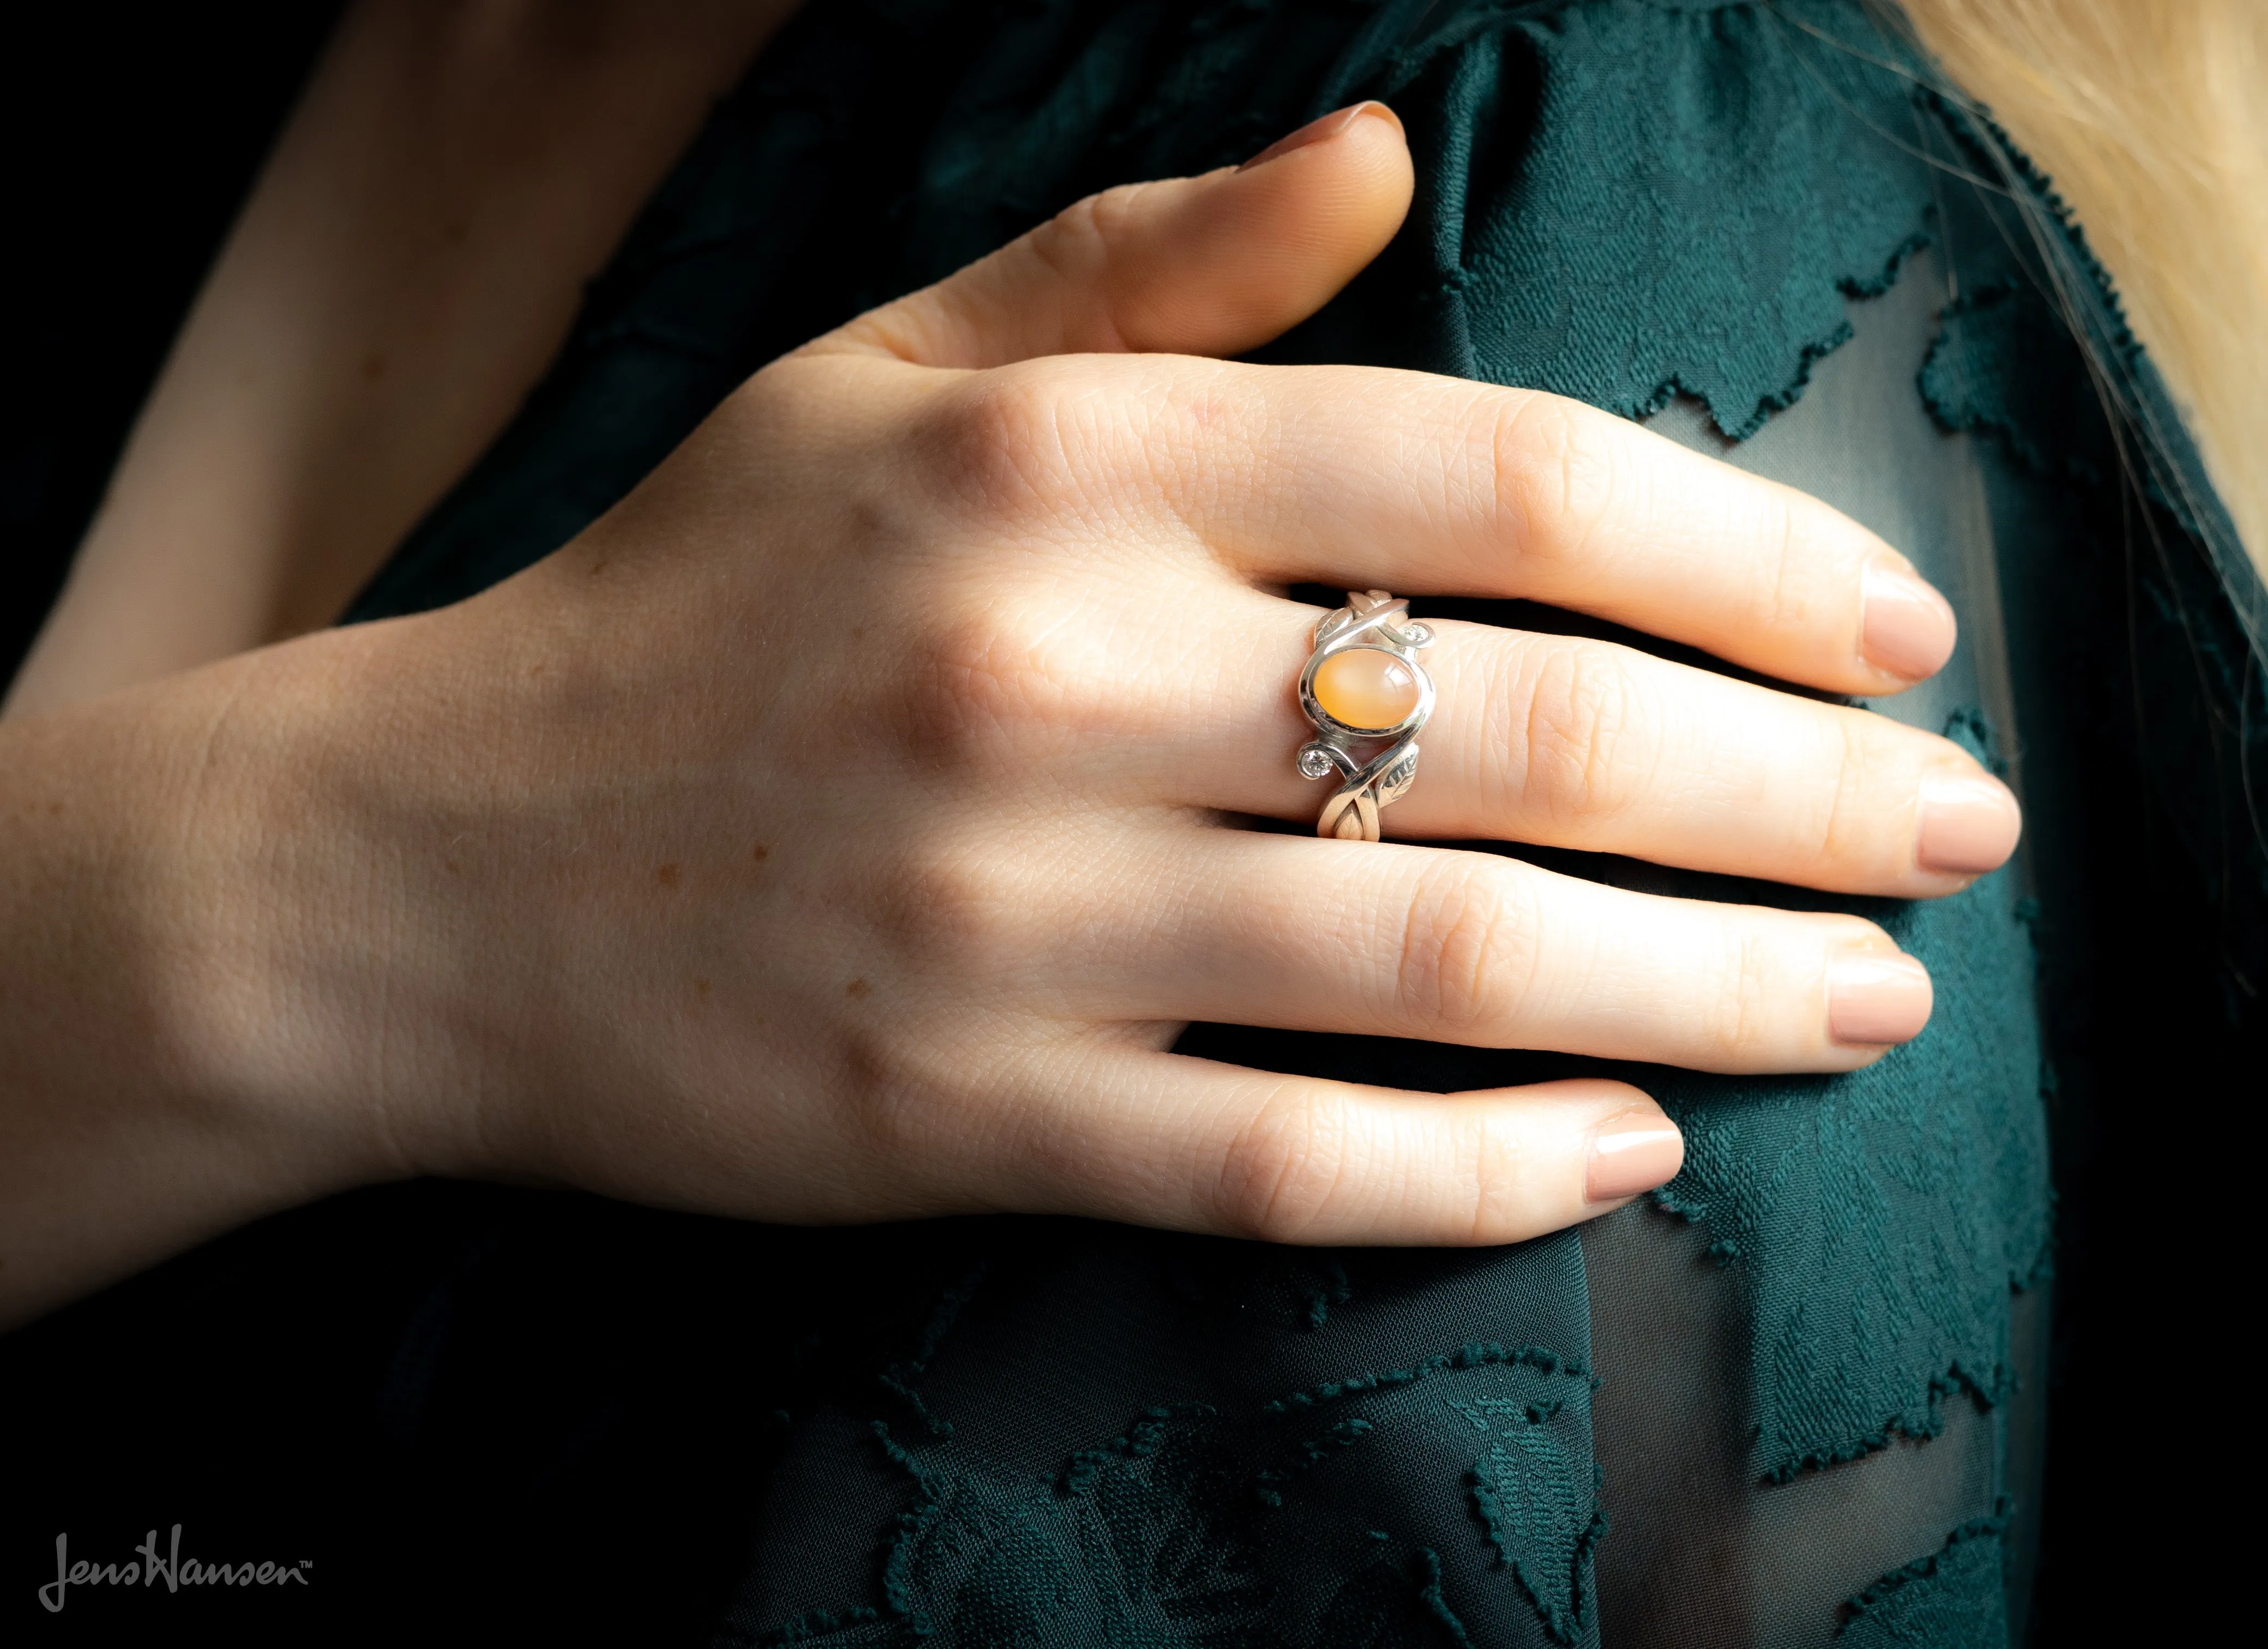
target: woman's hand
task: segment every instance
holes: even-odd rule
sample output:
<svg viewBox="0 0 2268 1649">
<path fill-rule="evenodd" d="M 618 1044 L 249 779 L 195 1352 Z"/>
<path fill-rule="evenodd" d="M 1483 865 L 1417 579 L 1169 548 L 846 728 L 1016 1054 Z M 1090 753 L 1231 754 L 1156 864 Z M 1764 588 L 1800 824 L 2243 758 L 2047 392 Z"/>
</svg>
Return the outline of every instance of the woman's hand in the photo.
<svg viewBox="0 0 2268 1649">
<path fill-rule="evenodd" d="M 1370 105 L 1319 123 L 1256 166 L 1101 195 L 944 283 L 858 320 L 761 372 L 622 504 L 530 572 L 454 609 L 293 642 L 76 713 L 85 739 L 138 705 L 200 729 L 195 760 L 174 760 L 166 876 L 196 891 L 157 945 L 174 1105 L 239 1141 L 204 1176 L 205 1226 L 335 1184 L 416 1172 L 550 1179 L 650 1202 L 793 1221 L 853 1221 L 985 1209 L 1067 1211 L 1293 1241 L 1468 1243 L 1517 1240 L 1598 1213 L 1675 1172 L 1676 1133 L 1637 1089 L 1601 1080 L 1438 1097 L 1249 1071 L 1166 1052 L 1190 1018 L 1590 1053 L 1725 1071 L 1848 1070 L 1920 1030 L 1930 1000 L 1924 972 L 1864 920 L 1644 897 L 1484 853 L 1237 829 L 1237 814 L 1312 821 L 1320 797 L 1291 761 L 1308 732 L 1292 692 L 1318 614 L 1279 593 L 1290 583 L 1533 599 L 1598 614 L 1813 688 L 1879 695 L 1931 672 L 1952 648 L 1952 615 L 1892 549 L 1828 508 L 1566 401 L 1402 372 L 1222 364 L 1313 312 L 1386 244 L 1408 203 L 1410 170 L 1396 122 Z M 1931 897 L 1999 864 L 2018 830 L 2014 799 L 1958 747 L 1889 721 L 1586 641 L 1444 622 L 1428 659 L 1440 689 L 1415 789 L 1384 816 L 1396 835 L 1543 842 L 1852 892 Z"/>
</svg>

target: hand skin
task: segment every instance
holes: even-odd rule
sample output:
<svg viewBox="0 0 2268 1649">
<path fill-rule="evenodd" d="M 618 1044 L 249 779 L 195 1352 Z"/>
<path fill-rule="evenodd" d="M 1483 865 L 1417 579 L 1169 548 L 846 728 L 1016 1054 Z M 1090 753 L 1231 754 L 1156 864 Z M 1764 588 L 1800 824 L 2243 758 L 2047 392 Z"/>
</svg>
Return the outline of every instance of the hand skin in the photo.
<svg viewBox="0 0 2268 1649">
<path fill-rule="evenodd" d="M 1317 796 L 1290 768 L 1305 730 L 1290 692 L 1315 614 L 1273 593 L 1292 581 L 1537 598 L 1613 616 L 1786 678 L 1848 694 L 1902 685 L 1865 655 L 1864 588 L 1911 575 L 1891 549 L 1826 507 L 1556 398 L 1390 372 L 1222 364 L 1314 310 L 1383 247 L 1406 210 L 1411 173 L 1397 122 L 1371 105 L 1254 169 L 1111 191 L 937 287 L 861 320 L 758 373 L 625 502 L 544 563 L 456 608 L 276 646 L 0 729 L 0 1069 L 11 1073 L 0 1123 L 0 1301 L 20 1319 L 254 1215 L 347 1186 L 421 1173 L 545 1180 L 663 1204 L 796 1222 L 870 1220 L 983 1209 L 1067 1211 L 1290 1241 L 1506 1242 L 1595 1215 L 1675 1169 L 1675 1130 L 1637 1089 L 1601 1080 L 1435 1097 L 1250 1072 L 1163 1052 L 1190 1017 L 1562 1049 L 1729 1071 L 1850 1070 L 1921 1027 L 1927 979 L 1864 921 L 1640 897 L 1488 855 L 1224 828 L 1237 813 L 1312 819 Z M 1961 868 L 1926 869 L 1925 791 L 1942 781 L 2005 797 L 1958 747 L 1887 722 L 1592 644 L 1447 624 L 1432 657 L 1444 688 L 1417 788 L 1386 816 L 1400 834 L 1557 842 L 1846 890 L 1932 897 L 1986 868 L 1973 808 Z M 1649 1174 L 1597 1174 L 1594 1145 L 1636 1131 L 1660 1141 Z"/>
</svg>

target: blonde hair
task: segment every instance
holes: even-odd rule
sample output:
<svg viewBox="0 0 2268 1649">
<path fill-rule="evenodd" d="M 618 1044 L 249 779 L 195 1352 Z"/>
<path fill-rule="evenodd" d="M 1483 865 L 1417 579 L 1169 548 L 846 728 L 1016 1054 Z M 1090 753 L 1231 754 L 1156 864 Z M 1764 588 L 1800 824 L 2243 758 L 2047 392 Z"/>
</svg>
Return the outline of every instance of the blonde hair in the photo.
<svg viewBox="0 0 2268 1649">
<path fill-rule="evenodd" d="M 1968 95 L 1983 104 L 2051 179 L 2116 284 L 2129 322 L 2172 393 L 2254 565 L 2268 577 L 2268 0 L 1902 0 L 1919 40 Z"/>
</svg>

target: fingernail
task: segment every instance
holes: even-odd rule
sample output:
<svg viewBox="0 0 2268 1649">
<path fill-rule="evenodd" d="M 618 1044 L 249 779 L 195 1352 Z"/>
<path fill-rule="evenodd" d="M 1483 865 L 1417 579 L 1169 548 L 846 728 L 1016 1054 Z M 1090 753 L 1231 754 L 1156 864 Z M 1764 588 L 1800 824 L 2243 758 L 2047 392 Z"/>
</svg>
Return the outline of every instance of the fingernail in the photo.
<svg viewBox="0 0 2268 1649">
<path fill-rule="evenodd" d="M 2021 807 L 2007 787 L 1986 775 L 1935 776 L 1925 778 L 1921 786 L 1916 852 L 1917 865 L 1923 870 L 1951 874 L 1978 875 L 1999 868 L 2013 853 L 2021 831 Z"/>
<path fill-rule="evenodd" d="M 1918 681 L 1936 673 L 1952 655 L 1957 637 L 1957 623 L 1951 607 L 1939 592 L 1918 577 L 1891 566 L 1878 563 L 1867 568 L 1862 579 L 1862 652 L 1867 663 L 1908 681 Z"/>
<path fill-rule="evenodd" d="M 1358 118 L 1369 114 L 1392 121 L 1399 129 L 1399 120 L 1385 105 L 1373 101 L 1365 101 L 1328 114 L 1283 137 L 1242 164 L 1239 171 L 1248 171 L 1293 151 L 1331 139 L 1347 128 Z"/>
<path fill-rule="evenodd" d="M 1646 1107 L 1630 1110 L 1608 1121 L 1594 1133 L 1588 1158 L 1586 1193 L 1587 1202 L 1602 1203 L 1627 1197 L 1660 1186 L 1675 1177 L 1683 1163 L 1683 1135 L 1659 1108 Z"/>
<path fill-rule="evenodd" d="M 1930 1017 L 1934 992 L 1927 972 L 1917 961 L 1903 954 L 1847 955 L 1831 965 L 1828 976 L 1829 1030 L 1834 1041 L 1851 1046 L 1876 1046 L 1905 1042 L 1920 1033 Z"/>
</svg>

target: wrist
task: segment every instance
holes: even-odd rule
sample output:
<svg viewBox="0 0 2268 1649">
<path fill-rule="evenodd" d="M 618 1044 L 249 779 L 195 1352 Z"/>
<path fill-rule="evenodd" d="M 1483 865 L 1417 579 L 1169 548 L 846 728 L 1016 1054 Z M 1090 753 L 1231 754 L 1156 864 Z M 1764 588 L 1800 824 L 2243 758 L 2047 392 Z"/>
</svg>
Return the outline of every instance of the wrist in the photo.
<svg viewBox="0 0 2268 1649">
<path fill-rule="evenodd" d="M 277 828 L 289 813 L 288 776 L 301 732 L 255 656 L 114 696 L 71 711 L 0 726 L 0 1322 L 30 1316 L 264 1214 L 403 1171 L 377 1113 L 353 1081 L 352 1028 L 311 999 L 293 963 L 308 887 Z"/>
<path fill-rule="evenodd" d="M 180 1100 L 263 1173 L 275 1196 L 290 1202 L 417 1173 L 427 1166 L 423 1130 L 406 1126 L 400 1096 L 387 1086 L 391 1058 L 385 1012 L 397 1003 L 403 902 L 384 877 L 390 856 L 351 809 L 383 759 L 357 741 L 370 718 L 352 714 L 364 637 L 346 630 L 268 649 L 177 679 L 165 715 L 169 748 L 139 843 L 151 867 L 137 912 L 157 960 L 151 983 Z"/>
</svg>

